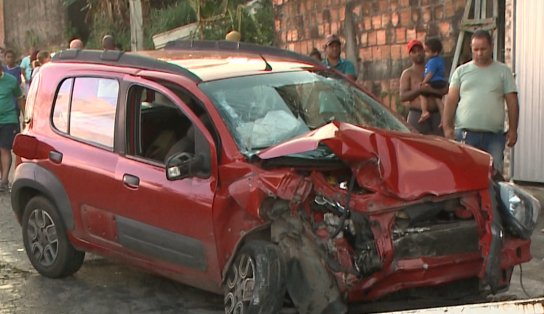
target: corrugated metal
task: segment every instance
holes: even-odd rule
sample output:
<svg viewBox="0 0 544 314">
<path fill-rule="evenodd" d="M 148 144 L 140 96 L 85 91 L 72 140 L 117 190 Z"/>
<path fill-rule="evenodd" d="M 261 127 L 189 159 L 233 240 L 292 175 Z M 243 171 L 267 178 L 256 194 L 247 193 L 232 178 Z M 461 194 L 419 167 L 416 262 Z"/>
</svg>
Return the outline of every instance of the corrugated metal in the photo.
<svg viewBox="0 0 544 314">
<path fill-rule="evenodd" d="M 536 182 L 544 182 L 544 109 L 544 59 L 544 37 L 542 33 L 544 26 L 544 0 L 517 0 L 515 8 L 515 64 L 516 80 L 519 90 L 520 112 L 520 122 L 518 134 L 518 141 L 513 152 L 513 178 L 517 180 Z"/>
</svg>

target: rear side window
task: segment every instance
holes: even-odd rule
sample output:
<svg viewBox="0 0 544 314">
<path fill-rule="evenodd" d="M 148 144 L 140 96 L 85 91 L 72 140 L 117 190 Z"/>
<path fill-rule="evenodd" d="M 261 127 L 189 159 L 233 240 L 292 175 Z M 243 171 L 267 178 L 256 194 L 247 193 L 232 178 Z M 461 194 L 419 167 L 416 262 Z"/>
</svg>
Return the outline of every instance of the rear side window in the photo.
<svg viewBox="0 0 544 314">
<path fill-rule="evenodd" d="M 72 78 L 63 81 L 56 95 L 53 113 L 52 122 L 55 128 L 59 131 L 84 141 L 103 146 L 109 148 L 113 148 L 116 110 L 119 90 L 119 84 L 117 80 L 104 78 L 84 77 Z"/>
<path fill-rule="evenodd" d="M 24 119 L 25 123 L 29 123 L 32 117 L 33 111 L 35 104 L 37 96 L 38 91 L 38 87 L 40 83 L 41 74 L 38 71 L 38 73 L 33 79 L 33 84 L 31 84 L 27 95 L 26 104 L 25 102 Z"/>
</svg>

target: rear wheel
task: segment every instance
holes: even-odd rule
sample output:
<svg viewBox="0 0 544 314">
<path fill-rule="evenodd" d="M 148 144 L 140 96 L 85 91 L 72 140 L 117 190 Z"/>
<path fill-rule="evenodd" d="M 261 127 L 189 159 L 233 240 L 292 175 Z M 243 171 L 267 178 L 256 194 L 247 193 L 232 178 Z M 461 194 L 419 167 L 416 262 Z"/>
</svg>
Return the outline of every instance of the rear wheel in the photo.
<svg viewBox="0 0 544 314">
<path fill-rule="evenodd" d="M 31 199 L 27 204 L 25 208 L 22 220 L 22 225 L 23 239 L 27 256 L 35 269 L 44 276 L 52 278 L 61 278 L 75 273 L 81 266 L 84 259 L 85 253 L 77 250 L 72 246 L 68 239 L 64 225 L 56 208 L 49 200 L 42 196 L 38 196 Z"/>
<path fill-rule="evenodd" d="M 224 299 L 225 309 L 225 313 L 231 314 L 276 314 L 281 310 L 286 293 L 285 278 L 285 266 L 282 255 L 278 247 L 271 243 L 264 241 L 252 241 L 242 247 L 230 268 L 226 278 L 224 287 L 225 293 Z"/>
</svg>

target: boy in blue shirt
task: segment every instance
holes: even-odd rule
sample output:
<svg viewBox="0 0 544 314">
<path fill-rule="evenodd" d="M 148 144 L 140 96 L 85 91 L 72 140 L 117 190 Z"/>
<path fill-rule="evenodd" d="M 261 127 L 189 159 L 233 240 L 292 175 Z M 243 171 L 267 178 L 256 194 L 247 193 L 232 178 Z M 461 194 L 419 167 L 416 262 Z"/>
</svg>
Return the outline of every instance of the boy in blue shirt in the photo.
<svg viewBox="0 0 544 314">
<path fill-rule="evenodd" d="M 435 38 L 430 38 L 425 41 L 424 48 L 425 54 L 428 59 L 425 66 L 424 78 L 420 85 L 428 85 L 436 89 L 441 89 L 448 86 L 448 82 L 445 78 L 445 60 L 440 54 L 442 51 L 442 45 L 439 39 Z M 420 123 L 430 118 L 431 114 L 428 108 L 428 97 L 437 97 L 436 101 L 441 117 L 442 115 L 444 106 L 441 99 L 434 95 L 423 93 L 421 96 L 421 116 L 418 123 Z"/>
</svg>

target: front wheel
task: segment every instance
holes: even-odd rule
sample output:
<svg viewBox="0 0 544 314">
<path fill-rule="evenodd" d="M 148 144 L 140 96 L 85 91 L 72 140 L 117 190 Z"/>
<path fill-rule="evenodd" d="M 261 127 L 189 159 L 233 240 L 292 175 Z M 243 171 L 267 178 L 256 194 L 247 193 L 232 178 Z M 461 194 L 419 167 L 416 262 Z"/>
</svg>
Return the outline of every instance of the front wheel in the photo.
<svg viewBox="0 0 544 314">
<path fill-rule="evenodd" d="M 25 208 L 22 220 L 22 230 L 25 249 L 30 261 L 35 269 L 44 276 L 52 278 L 60 278 L 68 276 L 76 272 L 81 266 L 84 259 L 85 253 L 77 250 L 72 246 L 68 239 L 64 225 L 56 208 L 49 200 L 42 196 L 38 196 L 31 199 L 27 204 Z"/>
<path fill-rule="evenodd" d="M 264 241 L 253 241 L 246 244 L 241 248 L 236 257 L 228 272 L 224 287 L 225 293 L 224 300 L 225 310 L 225 314 L 275 314 L 281 311 L 286 292 L 285 277 L 285 264 L 279 248 L 274 244 Z"/>
</svg>

